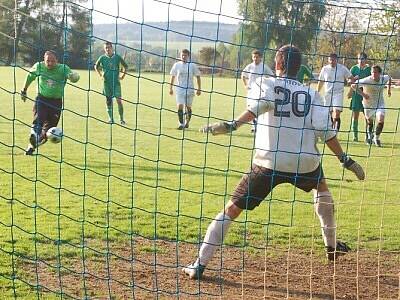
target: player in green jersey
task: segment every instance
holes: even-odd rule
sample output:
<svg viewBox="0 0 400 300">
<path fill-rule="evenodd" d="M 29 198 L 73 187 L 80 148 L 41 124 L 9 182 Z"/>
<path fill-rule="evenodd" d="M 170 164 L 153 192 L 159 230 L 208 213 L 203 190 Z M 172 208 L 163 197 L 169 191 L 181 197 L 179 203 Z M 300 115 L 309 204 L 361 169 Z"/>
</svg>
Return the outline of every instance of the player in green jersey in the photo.
<svg viewBox="0 0 400 300">
<path fill-rule="evenodd" d="M 352 121 L 351 125 L 353 133 L 353 141 L 358 141 L 358 127 L 359 113 L 364 111 L 362 102 L 363 100 L 362 96 L 354 90 L 350 89 L 348 94 L 348 98 L 352 97 L 351 98 L 350 108 L 352 111 Z M 367 63 L 367 54 L 363 52 L 359 52 L 357 56 L 358 60 L 358 64 L 351 67 L 350 71 L 356 80 L 365 78 L 371 75 L 371 67 Z"/>
<path fill-rule="evenodd" d="M 309 81 L 314 80 L 314 77 L 311 70 L 307 65 L 301 64 L 301 65 L 296 77 L 299 82 L 304 83 L 305 76 Z"/>
<path fill-rule="evenodd" d="M 57 57 L 55 51 L 45 51 L 43 62 L 37 62 L 30 70 L 26 78 L 24 86 L 21 92 L 21 99 L 25 102 L 27 98 L 27 89 L 34 80 L 38 77 L 38 94 L 35 101 L 33 109 L 34 118 L 29 139 L 30 144 L 24 153 L 27 155 L 32 155 L 37 147 L 47 141 L 46 133 L 49 128 L 57 126 L 62 112 L 62 99 L 64 95 L 64 89 L 67 78 L 72 82 L 77 82 L 79 79 L 79 74 L 71 70 L 67 65 L 58 63 Z"/>
<path fill-rule="evenodd" d="M 119 55 L 113 51 L 113 47 L 111 42 L 104 42 L 104 50 L 105 54 L 99 57 L 94 67 L 95 71 L 103 78 L 104 82 L 103 94 L 106 96 L 106 100 L 107 110 L 109 117 L 109 123 L 114 123 L 113 112 L 113 106 L 112 99 L 116 98 L 118 106 L 118 110 L 120 117 L 120 123 L 124 125 L 126 124 L 124 120 L 124 112 L 122 100 L 121 86 L 120 81 L 124 79 L 128 66 L 123 58 Z"/>
</svg>

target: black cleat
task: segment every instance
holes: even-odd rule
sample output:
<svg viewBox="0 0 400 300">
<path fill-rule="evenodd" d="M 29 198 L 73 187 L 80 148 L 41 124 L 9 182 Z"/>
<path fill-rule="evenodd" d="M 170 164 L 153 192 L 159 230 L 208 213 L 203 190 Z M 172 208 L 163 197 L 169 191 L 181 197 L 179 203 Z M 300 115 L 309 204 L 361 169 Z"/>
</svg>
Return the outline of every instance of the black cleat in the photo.
<svg viewBox="0 0 400 300">
<path fill-rule="evenodd" d="M 25 151 L 25 155 L 29 156 L 33 155 L 33 154 L 35 150 L 35 149 L 30 146 L 28 146 L 28 147 Z"/>
<path fill-rule="evenodd" d="M 39 140 L 36 134 L 32 133 L 30 136 L 29 141 L 33 148 L 37 148 L 38 144 L 39 144 Z"/>
<path fill-rule="evenodd" d="M 177 129 L 179 130 L 183 130 L 185 127 L 185 125 L 184 124 L 180 124 Z"/>
<path fill-rule="evenodd" d="M 344 255 L 352 249 L 345 243 L 340 241 L 337 241 L 336 248 L 335 250 L 333 247 L 327 246 L 326 249 L 326 255 L 329 261 L 334 261 L 340 256 Z"/>
<path fill-rule="evenodd" d="M 378 147 L 382 147 L 381 142 L 379 139 L 374 139 L 373 141 L 376 146 Z"/>
</svg>

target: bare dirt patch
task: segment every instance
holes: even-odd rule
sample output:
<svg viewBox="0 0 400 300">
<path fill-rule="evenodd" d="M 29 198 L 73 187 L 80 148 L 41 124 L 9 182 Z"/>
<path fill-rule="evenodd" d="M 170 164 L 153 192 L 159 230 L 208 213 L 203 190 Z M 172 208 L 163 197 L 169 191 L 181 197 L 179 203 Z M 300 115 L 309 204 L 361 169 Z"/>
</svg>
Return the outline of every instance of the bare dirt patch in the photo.
<svg viewBox="0 0 400 300">
<path fill-rule="evenodd" d="M 56 261 L 41 261 L 36 264 L 25 264 L 23 274 L 31 274 L 23 280 L 39 286 L 44 294 L 63 293 L 65 298 L 116 299 L 244 299 L 399 299 L 400 291 L 399 287 L 400 275 L 399 253 L 358 251 L 347 254 L 334 263 L 328 263 L 321 253 L 309 253 L 296 250 L 269 249 L 263 254 L 250 254 L 246 250 L 228 247 L 217 253 L 200 281 L 189 280 L 181 271 L 181 267 L 194 261 L 198 250 L 197 245 L 164 241 L 151 241 L 144 239 L 136 239 L 133 244 L 124 245 L 109 245 L 109 255 L 89 247 L 81 258 L 62 258 L 58 269 Z"/>
</svg>

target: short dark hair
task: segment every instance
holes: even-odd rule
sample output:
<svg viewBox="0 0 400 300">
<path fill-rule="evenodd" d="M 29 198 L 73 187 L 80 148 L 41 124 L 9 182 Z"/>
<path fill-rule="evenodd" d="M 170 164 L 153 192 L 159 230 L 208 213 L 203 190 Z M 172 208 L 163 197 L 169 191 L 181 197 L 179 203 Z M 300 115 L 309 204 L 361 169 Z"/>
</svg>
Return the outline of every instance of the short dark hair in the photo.
<svg viewBox="0 0 400 300">
<path fill-rule="evenodd" d="M 365 59 L 369 58 L 368 57 L 366 53 L 364 52 L 359 52 L 358 55 L 358 57 Z"/>
<path fill-rule="evenodd" d="M 374 65 L 370 68 L 373 69 L 377 70 L 381 75 L 382 73 L 382 68 L 378 65 Z"/>
<path fill-rule="evenodd" d="M 181 53 L 184 53 L 190 56 L 190 51 L 187 49 L 183 49 L 182 48 Z"/>
<path fill-rule="evenodd" d="M 253 55 L 257 55 L 262 56 L 262 52 L 260 50 L 256 49 L 252 51 L 251 54 Z"/>
<path fill-rule="evenodd" d="M 109 46 L 113 47 L 113 44 L 109 41 L 105 41 L 104 44 L 105 46 Z"/>
<path fill-rule="evenodd" d="M 45 50 L 44 56 L 48 55 L 52 55 L 57 59 L 58 59 L 57 54 L 54 50 L 47 50 L 46 52 Z"/>
<path fill-rule="evenodd" d="M 279 48 L 278 52 L 281 57 L 283 58 L 284 68 L 285 72 L 288 77 L 296 77 L 301 65 L 302 57 L 301 50 L 300 52 L 299 48 L 293 45 L 288 44 Z"/>
<path fill-rule="evenodd" d="M 329 56 L 329 58 L 333 58 L 337 59 L 338 57 L 339 56 L 335 53 L 330 53 Z"/>
</svg>

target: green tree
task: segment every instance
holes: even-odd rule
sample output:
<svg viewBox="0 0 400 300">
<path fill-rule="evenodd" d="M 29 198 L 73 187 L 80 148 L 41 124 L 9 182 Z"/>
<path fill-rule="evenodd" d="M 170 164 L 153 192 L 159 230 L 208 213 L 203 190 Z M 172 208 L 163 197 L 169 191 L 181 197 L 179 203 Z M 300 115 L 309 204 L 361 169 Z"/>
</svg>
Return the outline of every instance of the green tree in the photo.
<svg viewBox="0 0 400 300">
<path fill-rule="evenodd" d="M 216 65 L 221 56 L 219 52 L 213 47 L 204 47 L 200 49 L 198 57 L 198 61 L 202 64 L 206 66 L 207 69 L 210 69 L 210 73 L 211 73 L 215 72 L 211 70 L 212 67 L 213 69 Z"/>
<path fill-rule="evenodd" d="M 353 8 L 334 6 L 327 8 L 327 12 L 321 21 L 319 33 L 312 46 L 311 52 L 318 54 L 312 57 L 311 61 L 312 65 L 321 67 L 327 63 L 327 58 L 330 53 L 337 53 L 342 59 L 340 62 L 350 67 L 356 62 L 357 53 L 362 51 L 367 53 L 366 44 L 366 40 L 368 31 L 364 24 L 368 24 L 368 19 L 369 15 L 363 11 L 357 8 Z"/>
<path fill-rule="evenodd" d="M 64 58 L 63 54 L 73 51 L 73 57 L 79 57 L 82 61 L 88 59 L 88 33 L 90 28 L 88 20 L 89 12 L 76 4 L 87 2 L 87 0 L 63 1 L 65 0 L 43 0 L 39 1 L 29 0 L 0 0 L 0 14 L 2 17 L 0 23 L 0 38 L 2 58 L 5 64 L 9 65 L 13 62 L 31 64 L 36 61 L 41 59 L 44 50 L 49 49 L 55 50 Z"/>
<path fill-rule="evenodd" d="M 396 1 L 377 1 L 377 5 L 383 10 L 376 11 L 373 15 L 375 21 L 372 25 L 372 31 L 376 34 L 377 38 L 372 40 L 375 42 L 369 42 L 368 47 L 373 58 L 383 67 L 385 72 L 389 72 L 393 76 L 400 77 L 400 71 L 398 67 L 400 54 L 400 2 Z"/>
<path fill-rule="evenodd" d="M 318 31 L 320 19 L 325 15 L 326 11 L 325 5 L 323 1 L 314 1 L 308 2 L 284 0 L 267 0 L 263 1 L 253 0 L 238 0 L 239 8 L 239 13 L 244 19 L 235 37 L 234 45 L 231 50 L 231 64 L 235 65 L 240 69 L 244 63 L 244 59 L 250 56 L 251 51 L 255 48 L 263 50 L 271 48 L 275 48 L 279 45 L 290 43 L 297 45 L 304 52 L 310 49 L 311 43 Z M 267 60 L 270 60 L 270 56 L 267 52 Z"/>
</svg>

